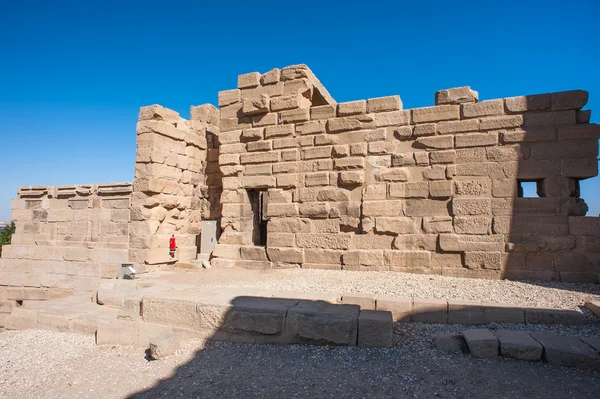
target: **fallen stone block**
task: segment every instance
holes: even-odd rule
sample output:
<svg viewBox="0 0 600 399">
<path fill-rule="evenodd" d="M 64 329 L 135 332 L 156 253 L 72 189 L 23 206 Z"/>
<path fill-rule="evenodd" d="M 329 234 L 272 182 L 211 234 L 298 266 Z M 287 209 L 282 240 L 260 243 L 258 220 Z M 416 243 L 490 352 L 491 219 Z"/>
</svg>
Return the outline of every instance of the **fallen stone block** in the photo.
<svg viewBox="0 0 600 399">
<path fill-rule="evenodd" d="M 468 330 L 461 332 L 467 344 L 472 355 L 476 357 L 485 358 L 495 358 L 498 356 L 499 342 L 495 335 L 488 329 L 475 329 L 471 330 Z"/>
<path fill-rule="evenodd" d="M 390 311 L 392 314 L 392 318 L 394 322 L 408 322 L 411 320 L 411 316 L 413 312 L 413 299 L 409 297 L 405 298 L 400 297 L 382 296 L 378 296 L 376 303 L 376 310 L 383 311 Z"/>
<path fill-rule="evenodd" d="M 527 308 L 525 311 L 525 320 L 527 324 L 581 324 L 585 323 L 585 316 L 583 313 L 573 310 L 554 309 L 534 308 Z"/>
<path fill-rule="evenodd" d="M 413 312 L 411 316 L 411 321 L 415 322 L 430 323 L 447 323 L 448 319 L 448 314 L 447 310 L 448 306 L 447 301 L 443 300 L 413 298 Z"/>
<path fill-rule="evenodd" d="M 574 366 L 596 370 L 600 370 L 600 356 L 596 350 L 586 343 L 577 337 L 563 336 L 540 332 L 535 332 L 530 335 L 544 347 L 543 357 L 548 363 L 566 366 Z"/>
<path fill-rule="evenodd" d="M 325 344 L 334 345 L 357 345 L 358 320 L 360 308 L 355 305 L 333 305 L 325 302 L 305 301 L 300 301 L 298 305 L 289 309 L 286 322 L 286 330 L 285 334 L 288 338 L 288 342 L 293 343 Z"/>
<path fill-rule="evenodd" d="M 150 353 L 150 357 L 155 360 L 163 359 L 173 354 L 183 345 L 190 339 L 187 334 L 183 332 L 178 332 L 170 334 L 151 339 L 149 345 Z"/>
<path fill-rule="evenodd" d="M 521 360 L 532 361 L 537 361 L 541 360 L 543 349 L 542 345 L 534 339 L 531 336 L 529 332 L 519 331 L 513 331 L 504 330 L 500 331 L 495 331 L 494 334 L 498 339 L 500 346 L 500 353 L 502 356 Z"/>
<path fill-rule="evenodd" d="M 435 337 L 434 340 L 435 345 L 438 350 L 446 351 L 451 352 L 459 352 L 468 353 L 469 349 L 465 340 L 462 334 L 458 333 L 450 333 Z"/>
<path fill-rule="evenodd" d="M 361 310 L 358 321 L 358 345 L 362 347 L 393 347 L 393 321 L 391 312 L 387 311 Z"/>
<path fill-rule="evenodd" d="M 348 295 L 343 295 L 340 301 L 344 304 L 351 304 L 360 306 L 361 310 L 376 310 L 375 302 L 376 304 L 376 295 L 366 294 L 350 294 Z"/>
</svg>

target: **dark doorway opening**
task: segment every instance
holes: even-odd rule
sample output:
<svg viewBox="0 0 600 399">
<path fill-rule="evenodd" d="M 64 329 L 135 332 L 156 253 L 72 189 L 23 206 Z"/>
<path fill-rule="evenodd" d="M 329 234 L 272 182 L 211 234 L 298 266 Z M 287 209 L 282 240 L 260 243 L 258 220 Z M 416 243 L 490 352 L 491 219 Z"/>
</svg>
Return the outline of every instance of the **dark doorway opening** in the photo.
<svg viewBox="0 0 600 399">
<path fill-rule="evenodd" d="M 248 190 L 248 196 L 251 204 L 253 221 L 253 225 L 252 238 L 254 245 L 266 246 L 267 240 L 267 206 L 268 202 L 266 190 Z"/>
</svg>

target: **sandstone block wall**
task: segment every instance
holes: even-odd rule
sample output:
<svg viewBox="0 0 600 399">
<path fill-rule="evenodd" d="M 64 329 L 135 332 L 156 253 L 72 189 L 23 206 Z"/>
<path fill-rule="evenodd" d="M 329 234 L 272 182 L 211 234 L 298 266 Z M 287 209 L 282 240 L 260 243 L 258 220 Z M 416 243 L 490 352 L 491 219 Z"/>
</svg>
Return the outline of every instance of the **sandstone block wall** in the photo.
<svg viewBox="0 0 600 399">
<path fill-rule="evenodd" d="M 357 270 L 386 270 L 488 278 L 506 277 L 552 279 L 567 281 L 597 281 L 600 268 L 599 217 L 585 217 L 587 207 L 579 195 L 579 180 L 597 175 L 599 126 L 589 123 L 590 111 L 580 110 L 587 103 L 588 93 L 580 90 L 478 102 L 478 94 L 468 87 L 443 90 L 435 94 L 436 106 L 404 110 L 399 95 L 337 104 L 304 65 L 239 76 L 238 88 L 218 93 L 221 110 L 219 160 L 223 177 L 221 237 L 213 254 L 216 265 L 239 265 L 249 267 L 294 267 Z M 253 212 L 247 190 L 266 190 L 268 194 L 267 247 L 253 246 L 252 231 Z M 535 181 L 541 198 L 519 198 L 519 186 L 522 181 Z"/>
<path fill-rule="evenodd" d="M 131 232 L 129 244 L 130 261 L 156 266 L 175 263 L 177 261 L 196 259 L 197 250 L 196 239 L 200 233 L 202 214 L 209 217 L 214 211 L 209 200 L 218 204 L 218 189 L 214 181 L 207 182 L 207 164 L 207 135 L 212 145 L 214 135 L 218 132 L 218 111 L 214 106 L 208 105 L 191 108 L 191 120 L 182 119 L 177 112 L 156 105 L 141 108 L 137 128 L 137 150 L 131 212 Z M 169 255 L 169 240 L 172 235 L 176 237 L 178 249 L 174 256 Z"/>
<path fill-rule="evenodd" d="M 60 187 L 22 187 L 12 209 L 17 228 L 12 244 L 4 248 L 0 266 L 0 286 L 89 292 L 101 277 L 115 276 L 118 262 L 134 262 L 148 270 L 196 258 L 202 220 L 219 220 L 222 233 L 212 256 L 212 265 L 257 268 L 288 267 L 399 271 L 467 277 L 510 278 L 597 282 L 600 269 L 600 218 L 586 216 L 587 207 L 579 192 L 579 180 L 597 176 L 599 126 L 590 122 L 590 110 L 583 110 L 589 95 L 583 90 L 479 101 L 478 93 L 466 86 L 435 92 L 435 106 L 404 110 L 399 95 L 337 103 L 307 66 L 296 65 L 263 73 L 240 74 L 237 88 L 218 92 L 219 109 L 209 104 L 191 107 L 189 121 L 159 105 L 140 108 L 134 183 Z M 535 184 L 539 198 L 522 198 L 522 184 Z M 175 234 L 179 248 L 173 257 L 169 254 L 169 238 Z"/>
<path fill-rule="evenodd" d="M 12 215 L 17 231 L 12 235 L 11 245 L 4 246 L 0 263 L 0 298 L 16 300 L 31 299 L 43 299 L 51 295 L 62 295 L 74 292 L 93 292 L 101 278 L 113 278 L 117 276 L 118 265 L 128 260 L 130 202 L 132 189 L 131 183 L 110 183 L 106 184 L 48 187 L 21 187 L 12 204 Z"/>
</svg>

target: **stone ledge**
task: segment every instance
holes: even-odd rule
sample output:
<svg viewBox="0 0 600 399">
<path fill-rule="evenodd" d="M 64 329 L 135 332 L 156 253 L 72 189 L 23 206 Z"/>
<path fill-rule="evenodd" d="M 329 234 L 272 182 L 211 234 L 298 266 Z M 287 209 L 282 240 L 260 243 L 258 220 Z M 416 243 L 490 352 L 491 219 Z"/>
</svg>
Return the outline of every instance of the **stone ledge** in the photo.
<svg viewBox="0 0 600 399">
<path fill-rule="evenodd" d="M 486 329 L 465 330 L 460 334 L 447 334 L 435 337 L 434 342 L 437 349 L 450 352 L 470 352 L 475 357 L 495 358 L 499 356 L 528 361 L 544 361 L 555 365 L 575 367 L 600 371 L 600 339 L 581 338 L 570 336 L 562 336 L 541 332 L 533 332 L 502 330 L 494 331 Z"/>
</svg>

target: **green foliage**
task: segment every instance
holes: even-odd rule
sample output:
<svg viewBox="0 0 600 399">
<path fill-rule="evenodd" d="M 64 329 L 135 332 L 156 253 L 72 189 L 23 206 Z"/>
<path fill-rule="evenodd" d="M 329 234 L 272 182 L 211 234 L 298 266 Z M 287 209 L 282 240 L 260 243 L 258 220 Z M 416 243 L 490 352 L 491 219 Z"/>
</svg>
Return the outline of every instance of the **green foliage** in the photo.
<svg viewBox="0 0 600 399">
<path fill-rule="evenodd" d="M 1 257 L 2 247 L 4 245 L 9 245 L 11 241 L 11 237 L 12 235 L 15 231 L 15 226 L 14 222 L 12 222 L 2 230 L 0 232 L 0 255 Z"/>
</svg>

